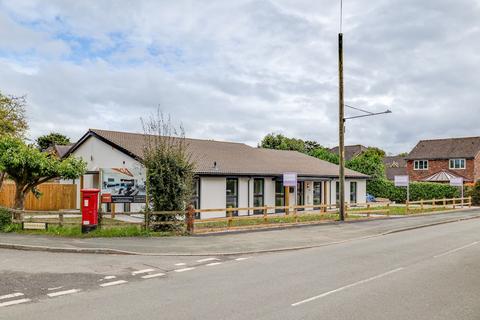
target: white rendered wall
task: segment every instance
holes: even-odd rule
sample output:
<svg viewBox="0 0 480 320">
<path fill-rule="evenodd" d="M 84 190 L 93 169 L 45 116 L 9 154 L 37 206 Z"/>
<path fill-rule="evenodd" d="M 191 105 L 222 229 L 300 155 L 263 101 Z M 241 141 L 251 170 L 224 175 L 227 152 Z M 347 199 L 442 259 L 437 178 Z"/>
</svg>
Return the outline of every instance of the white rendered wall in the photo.
<svg viewBox="0 0 480 320">
<path fill-rule="evenodd" d="M 200 184 L 200 203 L 201 209 L 215 209 L 226 208 L 226 177 L 201 177 Z M 216 212 L 201 212 L 201 218 L 204 219 L 220 217 L 225 217 L 225 211 L 220 211 Z"/>
</svg>

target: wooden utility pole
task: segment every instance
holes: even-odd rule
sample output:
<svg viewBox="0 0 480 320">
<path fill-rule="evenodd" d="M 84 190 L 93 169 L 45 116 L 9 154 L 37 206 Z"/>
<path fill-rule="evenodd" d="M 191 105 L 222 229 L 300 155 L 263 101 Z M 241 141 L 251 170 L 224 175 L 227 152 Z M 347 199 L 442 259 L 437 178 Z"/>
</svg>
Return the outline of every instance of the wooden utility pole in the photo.
<svg viewBox="0 0 480 320">
<path fill-rule="evenodd" d="M 343 222 L 345 218 L 345 157 L 344 143 L 345 127 L 344 104 L 344 90 L 343 67 L 343 33 L 339 33 L 338 38 L 339 76 L 339 148 L 338 152 L 339 156 L 339 218 Z"/>
</svg>

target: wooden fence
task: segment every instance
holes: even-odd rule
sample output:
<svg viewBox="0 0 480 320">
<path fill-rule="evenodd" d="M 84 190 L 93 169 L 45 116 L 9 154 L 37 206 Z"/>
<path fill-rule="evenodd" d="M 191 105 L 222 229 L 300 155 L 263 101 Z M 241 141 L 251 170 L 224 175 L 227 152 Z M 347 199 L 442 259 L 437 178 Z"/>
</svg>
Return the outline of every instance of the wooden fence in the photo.
<svg viewBox="0 0 480 320">
<path fill-rule="evenodd" d="M 25 200 L 25 210 L 48 211 L 52 211 L 70 209 L 76 209 L 77 189 L 75 184 L 46 183 L 39 186 L 38 188 L 42 195 L 38 199 L 31 193 L 28 194 Z M 7 182 L 4 183 L 0 192 L 0 206 L 12 208 L 14 206 L 15 188 L 15 184 Z"/>
</svg>

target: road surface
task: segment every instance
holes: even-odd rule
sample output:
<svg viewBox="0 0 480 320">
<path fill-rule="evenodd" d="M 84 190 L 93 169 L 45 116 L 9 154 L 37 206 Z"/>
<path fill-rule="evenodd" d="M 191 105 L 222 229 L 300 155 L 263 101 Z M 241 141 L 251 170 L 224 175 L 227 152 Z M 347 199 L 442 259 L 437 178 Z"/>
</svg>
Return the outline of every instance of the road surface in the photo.
<svg viewBox="0 0 480 320">
<path fill-rule="evenodd" d="M 85 255 L 0 250 L 0 319 L 117 319 L 358 319 L 480 319 L 480 219 L 475 219 L 407 231 L 373 238 L 347 242 L 330 246 L 278 253 L 223 257 L 160 257 Z"/>
</svg>

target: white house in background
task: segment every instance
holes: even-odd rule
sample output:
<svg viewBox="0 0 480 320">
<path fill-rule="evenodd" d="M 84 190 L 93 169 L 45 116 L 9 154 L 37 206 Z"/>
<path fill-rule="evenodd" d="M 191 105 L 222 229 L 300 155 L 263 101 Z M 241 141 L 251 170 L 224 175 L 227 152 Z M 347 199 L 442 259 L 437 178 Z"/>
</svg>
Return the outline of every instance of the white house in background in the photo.
<svg viewBox="0 0 480 320">
<path fill-rule="evenodd" d="M 301 205 L 334 204 L 338 201 L 338 166 L 298 152 L 257 148 L 241 143 L 194 139 L 186 139 L 188 149 L 195 164 L 195 193 L 193 202 L 198 209 L 210 209 L 236 207 L 241 208 L 267 206 L 283 206 L 287 201 L 282 179 L 285 172 L 296 172 L 298 176 L 297 190 L 290 187 L 288 203 Z M 82 158 L 88 165 L 88 172 L 78 182 L 79 188 L 102 188 L 102 169 L 121 168 L 133 168 L 138 172 L 146 173 L 141 163 L 144 145 L 146 140 L 143 134 L 90 129 L 78 142 L 74 144 L 65 156 L 72 155 Z M 351 204 L 364 204 L 366 200 L 366 175 L 347 169 L 345 195 L 347 202 Z M 117 203 L 115 207 L 116 212 L 139 211 L 144 205 L 139 203 Z M 224 217 L 225 211 L 201 213 L 201 218 Z M 256 212 L 244 210 L 234 214 L 243 215 L 256 214 Z M 103 204 L 104 210 L 109 211 L 112 205 Z"/>
</svg>

